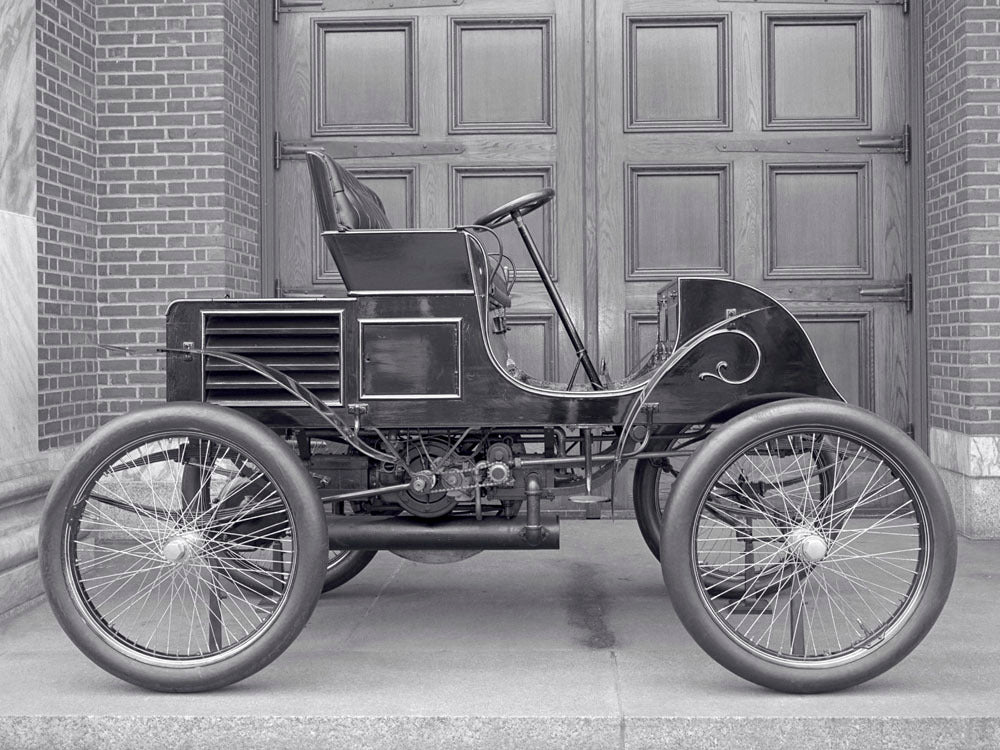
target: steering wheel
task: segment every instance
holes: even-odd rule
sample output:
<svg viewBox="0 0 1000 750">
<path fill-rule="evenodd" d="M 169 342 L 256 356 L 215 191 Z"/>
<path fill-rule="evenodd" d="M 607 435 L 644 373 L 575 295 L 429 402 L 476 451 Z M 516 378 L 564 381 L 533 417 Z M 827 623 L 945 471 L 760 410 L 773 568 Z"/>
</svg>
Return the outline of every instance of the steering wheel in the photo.
<svg viewBox="0 0 1000 750">
<path fill-rule="evenodd" d="M 491 229 L 495 229 L 513 220 L 515 212 L 523 216 L 532 212 L 550 202 L 555 196 L 555 189 L 547 187 L 540 191 L 527 194 L 510 201 L 482 216 L 473 222 L 474 225 L 483 226 Z"/>
</svg>

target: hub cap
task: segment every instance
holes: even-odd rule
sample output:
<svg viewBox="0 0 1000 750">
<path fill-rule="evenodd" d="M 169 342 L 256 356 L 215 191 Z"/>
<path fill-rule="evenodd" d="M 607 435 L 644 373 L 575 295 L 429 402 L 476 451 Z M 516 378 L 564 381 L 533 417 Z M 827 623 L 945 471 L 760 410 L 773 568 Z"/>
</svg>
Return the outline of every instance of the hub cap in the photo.
<svg viewBox="0 0 1000 750">
<path fill-rule="evenodd" d="M 815 529 L 805 526 L 801 526 L 792 530 L 788 535 L 787 540 L 790 552 L 804 562 L 811 563 L 817 563 L 824 559 L 828 552 L 828 545 L 826 541 Z"/>
<path fill-rule="evenodd" d="M 186 562 L 191 558 L 196 556 L 204 541 L 200 533 L 196 532 L 190 532 L 170 538 L 164 545 L 162 551 L 163 558 L 169 563 L 179 565 Z"/>
</svg>

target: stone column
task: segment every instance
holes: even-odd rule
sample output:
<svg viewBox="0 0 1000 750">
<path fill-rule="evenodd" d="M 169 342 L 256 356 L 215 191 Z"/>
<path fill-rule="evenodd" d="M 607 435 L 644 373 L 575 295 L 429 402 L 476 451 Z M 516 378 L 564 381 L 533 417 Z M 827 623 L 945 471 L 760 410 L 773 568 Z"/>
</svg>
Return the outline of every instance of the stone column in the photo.
<svg viewBox="0 0 1000 750">
<path fill-rule="evenodd" d="M 35 76 L 35 0 L 10 0 L 0 5 L 0 315 L 0 434 L 0 614 L 39 595 L 41 590 L 35 561 L 37 528 L 38 495 L 42 491 L 35 476 L 45 463 L 38 451 L 37 320 Z"/>
<path fill-rule="evenodd" d="M 927 162 L 928 305 L 931 455 L 942 472 L 954 505 L 960 533 L 971 538 L 1000 538 L 1000 49 L 1000 0 L 927 0 L 925 4 L 925 47 Z"/>
</svg>

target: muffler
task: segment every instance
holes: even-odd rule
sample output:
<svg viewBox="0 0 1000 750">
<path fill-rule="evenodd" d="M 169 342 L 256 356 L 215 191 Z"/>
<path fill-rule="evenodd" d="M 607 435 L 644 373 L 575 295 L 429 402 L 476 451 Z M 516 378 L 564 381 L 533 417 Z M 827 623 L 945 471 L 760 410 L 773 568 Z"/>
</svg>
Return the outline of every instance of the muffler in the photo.
<svg viewBox="0 0 1000 750">
<path fill-rule="evenodd" d="M 545 520 L 530 534 L 523 519 L 486 518 L 479 520 L 472 518 L 446 518 L 429 520 L 406 516 L 377 516 L 357 515 L 328 517 L 329 548 L 340 550 L 371 549 L 473 550 L 559 549 L 559 522 L 557 516 Z"/>
</svg>

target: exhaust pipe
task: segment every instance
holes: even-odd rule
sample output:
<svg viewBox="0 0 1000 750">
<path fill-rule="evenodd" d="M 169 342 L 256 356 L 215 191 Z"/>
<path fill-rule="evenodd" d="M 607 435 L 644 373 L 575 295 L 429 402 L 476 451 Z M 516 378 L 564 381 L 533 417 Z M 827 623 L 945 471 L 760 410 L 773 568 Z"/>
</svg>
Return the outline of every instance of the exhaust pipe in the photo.
<svg viewBox="0 0 1000 750">
<path fill-rule="evenodd" d="M 406 516 L 386 517 L 358 515 L 354 516 L 332 516 L 328 522 L 329 548 L 339 550 L 374 549 L 492 550 L 529 549 L 559 549 L 559 522 L 557 516 L 540 522 L 529 531 L 523 520 L 498 518 L 444 518 L 432 521 Z"/>
</svg>

